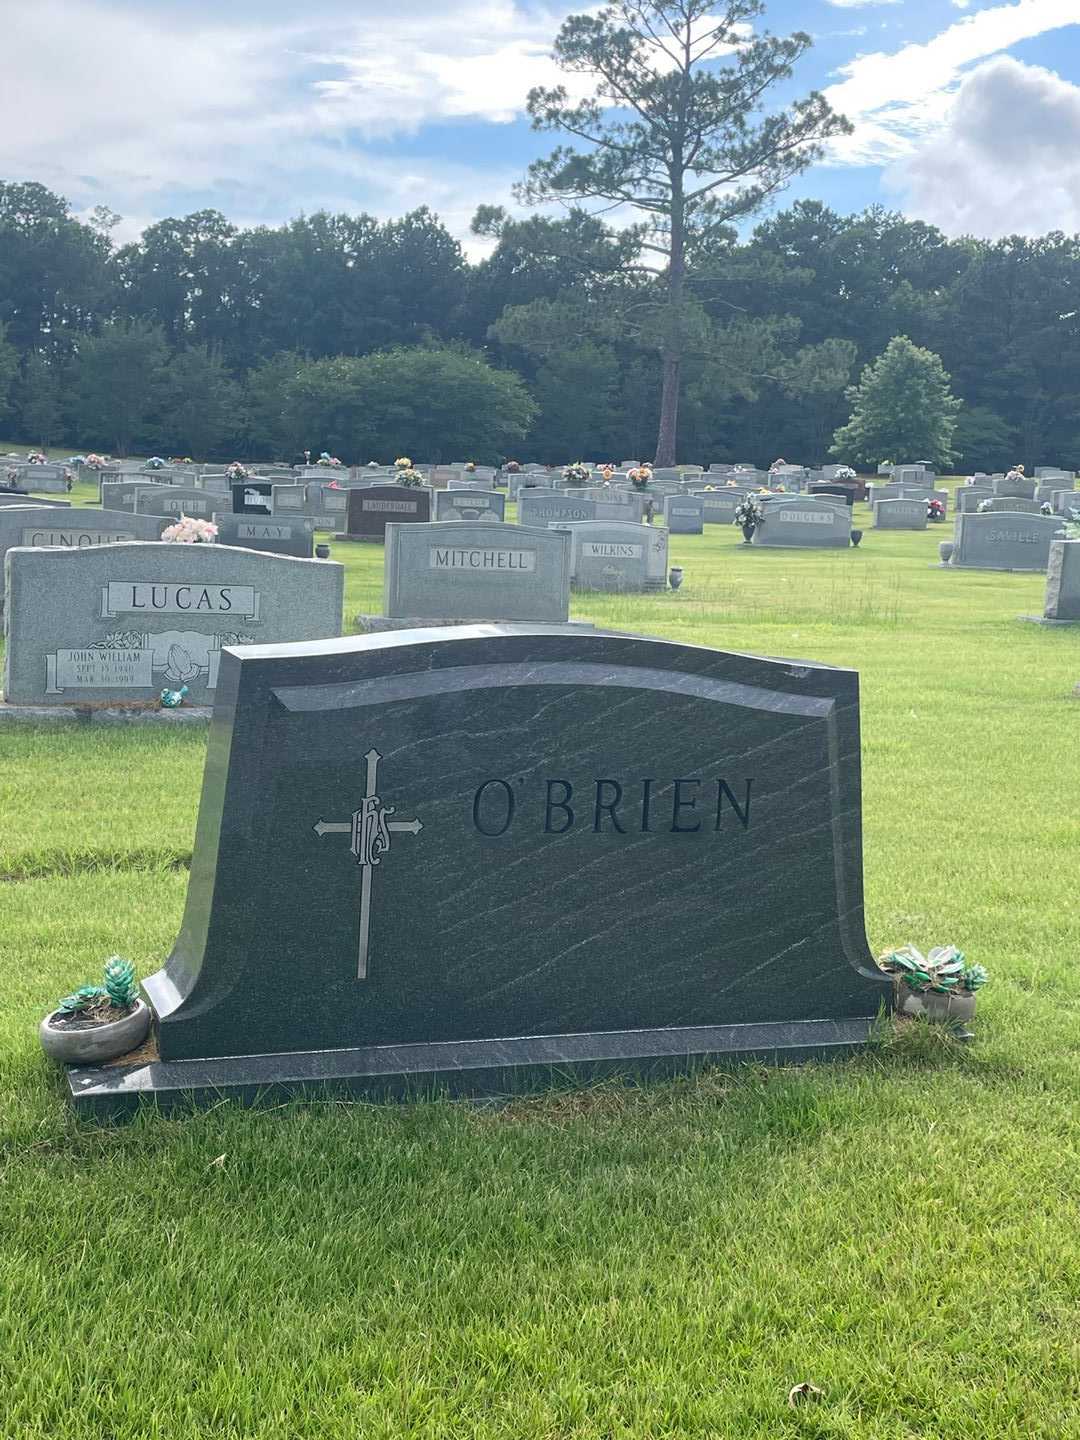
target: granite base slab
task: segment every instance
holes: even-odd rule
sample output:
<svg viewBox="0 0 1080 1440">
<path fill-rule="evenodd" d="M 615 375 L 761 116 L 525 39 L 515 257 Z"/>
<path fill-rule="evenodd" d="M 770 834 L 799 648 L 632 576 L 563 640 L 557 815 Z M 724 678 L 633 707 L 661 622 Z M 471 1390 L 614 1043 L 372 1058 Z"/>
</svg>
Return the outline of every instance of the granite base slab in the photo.
<svg viewBox="0 0 1080 1440">
<path fill-rule="evenodd" d="M 1023 622 L 1036 624 L 1048 627 L 1068 627 L 1080 624 L 1080 617 L 1070 620 L 1049 618 L 1044 616 L 1030 615 L 1021 615 L 1017 618 Z"/>
<path fill-rule="evenodd" d="M 736 1061 L 775 1064 L 830 1058 L 866 1045 L 877 1017 L 486 1039 L 232 1057 L 67 1068 L 68 1095 L 77 1112 L 98 1120 L 124 1118 L 146 1100 L 162 1109 L 203 1108 L 229 1098 L 245 1105 L 342 1096 L 381 1100 L 403 1100 L 442 1096 L 490 1098 L 534 1091 L 570 1077 L 577 1083 L 612 1077 L 663 1078 L 703 1064 Z"/>
<path fill-rule="evenodd" d="M 333 539 L 340 542 L 361 543 L 382 545 L 385 543 L 383 535 L 354 535 L 334 532 Z"/>
<path fill-rule="evenodd" d="M 212 714 L 212 707 L 184 706 L 170 709 L 152 706 L 45 706 L 8 704 L 0 694 L 0 727 L 8 726 L 73 724 L 109 727 L 151 724 L 156 725 L 208 725 Z"/>
<path fill-rule="evenodd" d="M 412 617 L 394 618 L 381 615 L 359 613 L 355 617 L 354 622 L 358 633 L 369 634 L 435 627 L 455 627 L 494 623 L 490 617 L 486 619 L 441 618 L 437 619 Z M 573 632 L 592 632 L 596 629 L 592 622 L 569 621 L 560 623 L 558 628 Z"/>
</svg>

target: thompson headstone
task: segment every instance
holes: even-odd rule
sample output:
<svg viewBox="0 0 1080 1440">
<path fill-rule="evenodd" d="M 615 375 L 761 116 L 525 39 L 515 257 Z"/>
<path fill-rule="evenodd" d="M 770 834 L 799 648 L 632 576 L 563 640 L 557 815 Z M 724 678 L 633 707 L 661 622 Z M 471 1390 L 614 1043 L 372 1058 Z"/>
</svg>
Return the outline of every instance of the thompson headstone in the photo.
<svg viewBox="0 0 1080 1440">
<path fill-rule="evenodd" d="M 863 919 L 858 678 L 853 672 L 632 637 L 522 625 L 406 631 L 311 645 L 228 648 L 223 654 L 184 920 L 171 957 L 144 985 L 153 1010 L 158 1059 L 67 1072 L 75 1104 L 96 1113 L 122 1110 L 141 1094 L 172 1101 L 269 1098 L 312 1089 L 328 1093 L 507 1092 L 569 1069 L 586 1078 L 629 1070 L 663 1074 L 714 1057 L 803 1058 L 865 1044 L 892 989 L 868 949 Z"/>
<path fill-rule="evenodd" d="M 391 618 L 416 618 L 423 621 L 468 619 L 560 623 L 568 620 L 570 579 L 570 538 L 561 531 L 484 521 L 468 521 L 387 527 L 384 579 L 384 614 Z"/>
</svg>

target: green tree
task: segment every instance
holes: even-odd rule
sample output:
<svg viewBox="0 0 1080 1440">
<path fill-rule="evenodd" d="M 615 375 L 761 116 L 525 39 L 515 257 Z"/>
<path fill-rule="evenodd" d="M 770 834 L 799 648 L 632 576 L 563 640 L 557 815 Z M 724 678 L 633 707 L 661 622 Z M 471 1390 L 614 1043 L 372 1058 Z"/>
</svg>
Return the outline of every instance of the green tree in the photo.
<svg viewBox="0 0 1080 1440">
<path fill-rule="evenodd" d="M 953 443 L 957 461 L 967 474 L 979 470 L 989 473 L 1006 469 L 1016 460 L 1015 438 L 1011 429 L 1002 418 L 983 406 L 964 408 L 958 415 Z"/>
<path fill-rule="evenodd" d="M 159 389 L 161 447 L 170 453 L 188 455 L 201 459 L 221 455 L 223 442 L 239 433 L 238 391 L 219 355 L 205 346 L 191 346 L 174 355 L 164 371 Z"/>
<path fill-rule="evenodd" d="M 0 422 L 3 422 L 12 409 L 11 400 L 13 385 L 19 368 L 17 350 L 6 340 L 6 326 L 0 321 Z"/>
<path fill-rule="evenodd" d="M 949 377 L 938 355 L 914 344 L 907 336 L 895 336 L 875 362 L 865 368 L 858 385 L 849 389 L 847 397 L 853 407 L 849 422 L 836 431 L 830 453 L 849 460 L 874 464 L 884 461 L 924 460 L 945 467 L 954 459 L 953 439 L 961 402 L 952 396 Z"/>
<path fill-rule="evenodd" d="M 19 398 L 20 427 L 29 441 L 44 448 L 58 438 L 61 413 L 60 400 L 61 388 L 57 364 L 41 352 L 35 351 L 28 356 L 24 364 L 21 382 L 18 388 Z"/>
<path fill-rule="evenodd" d="M 359 358 L 343 357 L 311 362 L 303 366 L 290 386 L 290 424 L 294 434 L 303 434 L 312 449 L 326 448 L 346 459 L 363 460 L 407 454 L 436 460 L 456 458 L 495 462 L 526 435 L 537 410 L 519 375 L 493 368 L 478 354 L 460 347 L 395 349 Z"/>
<path fill-rule="evenodd" d="M 540 411 L 529 440 L 544 458 L 554 461 L 577 457 L 612 459 L 610 448 L 615 438 L 611 432 L 619 368 L 611 351 L 588 341 L 553 351 L 540 366 L 531 389 Z"/>
<path fill-rule="evenodd" d="M 660 257 L 660 296 L 651 323 L 664 360 L 656 463 L 674 464 L 682 364 L 688 333 L 700 330 L 700 307 L 687 292 L 687 265 L 710 255 L 717 243 L 729 244 L 731 221 L 747 217 L 822 154 L 822 142 L 851 128 L 817 92 L 764 115 L 761 99 L 770 88 L 787 82 L 812 41 L 805 32 L 782 38 L 765 33 L 748 37 L 747 28 L 764 13 L 759 0 L 618 0 L 601 11 L 567 18 L 555 39 L 554 60 L 566 72 L 591 77 L 591 97 L 574 103 L 565 86 L 532 89 L 527 102 L 535 129 L 562 132 L 586 144 L 586 150 L 563 146 L 531 166 L 518 194 L 526 203 L 590 199 L 631 206 L 645 217 L 635 232 L 643 252 Z"/>
<path fill-rule="evenodd" d="M 146 437 L 152 413 L 158 400 L 168 351 L 159 328 L 144 321 L 117 322 L 102 329 L 102 334 L 81 340 L 77 363 L 74 412 L 80 444 L 98 446 L 119 455 L 127 455 L 136 441 Z"/>
<path fill-rule="evenodd" d="M 784 392 L 802 405 L 811 451 L 807 458 L 818 464 L 824 458 L 829 434 L 835 428 L 840 416 L 834 413 L 848 387 L 857 355 L 857 346 L 849 339 L 830 338 L 816 345 L 803 346 L 781 369 L 781 382 Z"/>
<path fill-rule="evenodd" d="M 305 356 L 282 350 L 250 371 L 244 382 L 243 409 L 244 453 L 261 458 L 284 459 L 302 446 L 302 435 L 294 432 L 294 416 L 290 413 L 291 387 L 307 360 Z"/>
</svg>

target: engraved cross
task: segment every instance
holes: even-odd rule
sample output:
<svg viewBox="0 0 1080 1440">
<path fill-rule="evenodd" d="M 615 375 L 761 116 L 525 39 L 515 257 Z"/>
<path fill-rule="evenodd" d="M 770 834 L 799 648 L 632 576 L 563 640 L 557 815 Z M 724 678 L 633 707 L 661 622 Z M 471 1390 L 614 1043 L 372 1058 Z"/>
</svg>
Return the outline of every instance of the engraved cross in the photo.
<svg viewBox="0 0 1080 1440">
<path fill-rule="evenodd" d="M 373 748 L 366 753 L 366 787 L 360 806 L 346 822 L 328 822 L 320 819 L 313 827 L 319 838 L 328 833 L 346 833 L 350 835 L 350 849 L 362 871 L 359 930 L 358 979 L 366 979 L 369 947 L 372 869 L 381 863 L 382 856 L 389 852 L 393 833 L 419 834 L 423 827 L 421 820 L 395 821 L 388 818 L 396 813 L 395 807 L 384 807 L 377 793 L 377 775 L 381 754 Z"/>
</svg>

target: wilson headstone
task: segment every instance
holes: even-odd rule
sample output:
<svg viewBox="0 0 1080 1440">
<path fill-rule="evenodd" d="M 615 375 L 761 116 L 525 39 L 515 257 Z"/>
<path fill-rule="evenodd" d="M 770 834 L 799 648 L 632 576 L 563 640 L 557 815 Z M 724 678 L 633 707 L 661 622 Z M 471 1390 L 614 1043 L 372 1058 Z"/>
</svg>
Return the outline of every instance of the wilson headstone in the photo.
<svg viewBox="0 0 1080 1440">
<path fill-rule="evenodd" d="M 444 1087 L 466 1093 L 504 1093 L 570 1070 L 585 1078 L 628 1071 L 663 1073 L 721 1056 L 772 1060 L 838 1052 L 865 1043 L 892 990 L 868 949 L 863 920 L 858 681 L 853 672 L 632 637 L 527 625 L 417 630 L 310 645 L 227 648 L 222 659 L 183 927 L 165 967 L 146 981 L 159 1059 L 67 1072 L 72 1099 L 87 1111 L 120 1111 L 141 1094 L 172 1101 L 273 1098 L 295 1092 L 407 1094 Z"/>
</svg>

